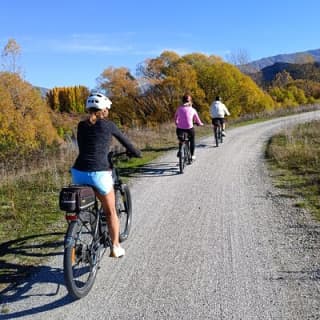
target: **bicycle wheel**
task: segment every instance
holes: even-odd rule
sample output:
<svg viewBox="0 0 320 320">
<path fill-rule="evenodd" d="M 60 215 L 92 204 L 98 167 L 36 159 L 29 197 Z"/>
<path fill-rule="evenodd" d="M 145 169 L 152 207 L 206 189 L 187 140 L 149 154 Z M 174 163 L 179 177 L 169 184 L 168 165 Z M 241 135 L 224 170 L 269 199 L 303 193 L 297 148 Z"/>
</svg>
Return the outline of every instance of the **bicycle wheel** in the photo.
<svg viewBox="0 0 320 320">
<path fill-rule="evenodd" d="M 130 190 L 127 184 L 122 184 L 120 188 L 116 190 L 116 204 L 117 212 L 119 220 L 120 228 L 119 241 L 121 242 L 126 241 L 128 237 L 131 229 L 132 221 L 132 203 Z"/>
<path fill-rule="evenodd" d="M 219 132 L 219 137 L 220 143 L 223 143 L 222 127 L 220 125 Z"/>
<path fill-rule="evenodd" d="M 69 293 L 78 300 L 88 294 L 94 283 L 100 258 L 98 254 L 103 246 L 99 242 L 95 243 L 94 238 L 95 230 L 95 226 L 97 222 L 96 218 L 93 213 L 89 212 L 81 213 L 78 220 L 70 223 L 66 234 L 64 256 L 64 273 L 65 283 Z"/>
<path fill-rule="evenodd" d="M 217 148 L 219 145 L 219 133 L 218 132 L 219 128 L 216 126 L 214 126 L 214 133 L 216 145 Z"/>
<path fill-rule="evenodd" d="M 190 147 L 190 141 L 188 141 L 187 144 L 186 148 L 186 152 L 187 158 L 186 156 L 187 163 L 189 166 L 192 162 L 192 159 Z"/>
<path fill-rule="evenodd" d="M 184 171 L 184 169 L 186 161 L 186 156 L 185 143 L 184 143 L 180 146 L 179 155 L 179 165 L 180 173 L 182 174 Z"/>
</svg>

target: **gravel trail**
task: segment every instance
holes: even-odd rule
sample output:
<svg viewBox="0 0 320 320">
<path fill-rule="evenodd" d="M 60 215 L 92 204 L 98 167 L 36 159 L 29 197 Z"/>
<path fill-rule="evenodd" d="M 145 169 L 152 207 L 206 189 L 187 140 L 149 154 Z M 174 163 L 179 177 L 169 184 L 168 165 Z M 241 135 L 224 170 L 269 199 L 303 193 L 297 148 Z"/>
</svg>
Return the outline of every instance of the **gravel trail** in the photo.
<svg viewBox="0 0 320 320">
<path fill-rule="evenodd" d="M 181 176 L 174 150 L 142 169 L 138 176 L 133 178 L 131 187 L 134 209 L 134 219 L 130 239 L 124 244 L 127 254 L 123 259 L 112 259 L 105 254 L 95 285 L 87 297 L 75 302 L 68 296 L 63 282 L 62 253 L 42 267 L 41 272 L 28 279 L 18 287 L 4 292 L 2 308 L 7 313 L 0 313 L 0 319 L 64 319 L 68 320 L 143 319 L 210 319 L 243 320 L 282 319 L 293 320 L 320 319 L 320 223 L 315 221 L 308 213 L 294 206 L 294 202 L 272 186 L 271 179 L 264 160 L 264 147 L 268 137 L 279 130 L 300 122 L 320 118 L 320 112 L 311 112 L 228 130 L 223 146 L 215 149 L 212 136 L 199 141 L 196 150 L 197 159 Z"/>
</svg>

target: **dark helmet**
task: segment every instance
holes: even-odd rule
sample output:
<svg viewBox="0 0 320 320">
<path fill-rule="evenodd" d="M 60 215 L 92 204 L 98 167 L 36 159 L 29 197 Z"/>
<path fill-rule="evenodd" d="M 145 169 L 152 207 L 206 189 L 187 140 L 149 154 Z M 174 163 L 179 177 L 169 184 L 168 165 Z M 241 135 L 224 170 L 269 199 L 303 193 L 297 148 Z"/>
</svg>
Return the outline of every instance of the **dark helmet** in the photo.
<svg viewBox="0 0 320 320">
<path fill-rule="evenodd" d="M 191 97 L 190 94 L 185 94 L 182 98 L 182 102 L 185 103 L 189 102 L 189 97 Z"/>
</svg>

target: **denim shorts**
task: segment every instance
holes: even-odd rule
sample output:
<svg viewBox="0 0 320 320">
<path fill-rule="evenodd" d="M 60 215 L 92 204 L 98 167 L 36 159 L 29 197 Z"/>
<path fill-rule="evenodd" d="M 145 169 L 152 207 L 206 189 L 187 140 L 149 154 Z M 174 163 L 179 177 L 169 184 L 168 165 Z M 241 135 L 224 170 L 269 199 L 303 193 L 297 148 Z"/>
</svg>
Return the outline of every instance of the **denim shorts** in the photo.
<svg viewBox="0 0 320 320">
<path fill-rule="evenodd" d="M 93 186 L 100 194 L 105 195 L 109 193 L 113 188 L 113 183 L 112 172 L 111 170 L 107 171 L 100 171 L 92 172 L 80 171 L 74 168 L 71 169 L 72 179 L 72 183 L 77 184 L 84 184 Z"/>
</svg>

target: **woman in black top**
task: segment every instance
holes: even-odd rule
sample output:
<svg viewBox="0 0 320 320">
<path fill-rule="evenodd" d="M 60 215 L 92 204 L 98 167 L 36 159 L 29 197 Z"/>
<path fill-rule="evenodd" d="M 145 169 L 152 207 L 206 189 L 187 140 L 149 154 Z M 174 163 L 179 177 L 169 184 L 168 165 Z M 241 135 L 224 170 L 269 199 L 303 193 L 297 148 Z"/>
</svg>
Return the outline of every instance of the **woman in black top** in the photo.
<svg viewBox="0 0 320 320">
<path fill-rule="evenodd" d="M 126 251 L 119 245 L 119 223 L 115 206 L 115 197 L 112 176 L 108 159 L 108 154 L 111 142 L 113 136 L 127 149 L 129 153 L 136 157 L 141 157 L 141 152 L 135 148 L 125 135 L 119 130 L 115 123 L 107 119 L 110 107 L 112 103 L 109 98 L 100 93 L 94 93 L 87 98 L 86 107 L 89 113 L 88 119 L 79 122 L 78 126 L 77 137 L 79 152 L 78 156 L 71 170 L 73 183 L 78 184 L 85 184 L 92 185 L 95 189 L 96 194 L 102 205 L 107 218 L 108 228 L 113 244 L 111 256 L 119 258 L 124 255 Z"/>
</svg>

